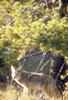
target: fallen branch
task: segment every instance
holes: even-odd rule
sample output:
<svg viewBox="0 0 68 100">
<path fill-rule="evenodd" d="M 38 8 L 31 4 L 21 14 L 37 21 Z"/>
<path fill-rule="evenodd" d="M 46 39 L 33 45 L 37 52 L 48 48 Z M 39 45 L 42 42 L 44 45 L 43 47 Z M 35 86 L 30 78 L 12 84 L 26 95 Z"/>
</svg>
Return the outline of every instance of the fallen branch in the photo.
<svg viewBox="0 0 68 100">
<path fill-rule="evenodd" d="M 43 53 L 40 51 L 39 52 L 33 53 L 25 56 L 24 58 L 35 56 Z"/>
<path fill-rule="evenodd" d="M 52 56 L 50 51 L 49 51 L 46 53 L 47 52 L 43 53 L 42 57 L 43 56 L 41 60 L 37 69 L 36 68 L 36 72 L 42 71 L 43 69 L 50 61 L 51 56 Z M 45 58 L 45 63 L 46 64 L 42 65 L 44 61 Z M 48 58 L 48 61 L 46 63 L 46 59 Z"/>
<path fill-rule="evenodd" d="M 37 70 L 36 68 L 36 72 L 38 72 L 43 62 L 46 55 L 46 53 L 42 53 L 44 54 L 41 56 L 43 56 L 39 64 Z"/>
<path fill-rule="evenodd" d="M 23 83 L 21 84 L 15 77 L 14 81 L 23 88 L 23 94 L 28 94 L 28 89 Z"/>
</svg>

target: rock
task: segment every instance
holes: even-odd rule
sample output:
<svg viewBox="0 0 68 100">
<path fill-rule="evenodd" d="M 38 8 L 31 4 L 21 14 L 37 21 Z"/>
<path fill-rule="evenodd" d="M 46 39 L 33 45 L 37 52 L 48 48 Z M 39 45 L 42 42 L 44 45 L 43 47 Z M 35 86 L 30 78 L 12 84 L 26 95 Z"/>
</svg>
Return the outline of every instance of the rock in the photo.
<svg viewBox="0 0 68 100">
<path fill-rule="evenodd" d="M 43 16 L 42 20 L 41 18 L 42 22 L 46 24 L 47 22 L 51 20 L 50 16 Z"/>
<path fill-rule="evenodd" d="M 30 10 L 32 17 L 32 21 L 35 21 L 36 17 L 39 18 L 44 14 L 40 13 L 42 12 L 38 10 L 38 9 L 34 7 Z"/>
</svg>

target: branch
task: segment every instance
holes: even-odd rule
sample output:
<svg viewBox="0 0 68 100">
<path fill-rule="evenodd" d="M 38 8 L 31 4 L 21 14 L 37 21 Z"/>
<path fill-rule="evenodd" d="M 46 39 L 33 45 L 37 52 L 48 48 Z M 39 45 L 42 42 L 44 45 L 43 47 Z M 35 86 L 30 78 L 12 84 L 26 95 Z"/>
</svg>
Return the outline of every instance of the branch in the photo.
<svg viewBox="0 0 68 100">
<path fill-rule="evenodd" d="M 37 70 L 36 68 L 36 72 L 38 72 L 44 60 L 46 53 L 43 53 L 42 57 L 43 56 L 39 64 Z"/>
<path fill-rule="evenodd" d="M 17 59 L 20 61 L 29 57 L 36 56 L 40 54 L 42 54 L 42 52 L 40 51 L 38 52 L 26 55 L 22 58 L 21 59 Z"/>
<path fill-rule="evenodd" d="M 14 79 L 15 82 L 23 88 L 23 94 L 28 94 L 28 89 L 24 84 L 19 82 L 17 79 Z"/>
<path fill-rule="evenodd" d="M 42 64 L 45 58 L 45 61 L 46 61 L 47 58 L 49 58 L 48 60 L 51 58 L 52 55 L 51 55 L 51 52 L 50 51 L 43 53 L 43 56 L 40 62 L 39 65 L 37 69 L 36 72 L 38 72 L 40 70 L 40 67 L 41 69 L 45 67 L 45 65 L 47 65 L 47 62 L 45 62 L 45 64 L 42 66 Z M 42 68 L 41 68 L 42 67 Z M 42 70 L 41 71 L 42 71 Z"/>
</svg>

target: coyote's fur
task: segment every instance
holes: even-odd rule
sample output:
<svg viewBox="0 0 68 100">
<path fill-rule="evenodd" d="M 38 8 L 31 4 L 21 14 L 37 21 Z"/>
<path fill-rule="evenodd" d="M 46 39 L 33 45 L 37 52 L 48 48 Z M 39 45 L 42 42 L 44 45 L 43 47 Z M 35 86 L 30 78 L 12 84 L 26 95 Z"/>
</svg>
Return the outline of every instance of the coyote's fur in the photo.
<svg viewBox="0 0 68 100">
<path fill-rule="evenodd" d="M 17 80 L 22 84 L 26 84 L 24 85 L 30 89 L 28 90 L 41 90 L 45 92 L 50 96 L 54 96 L 57 97 L 59 93 L 57 92 L 59 92 L 57 88 L 55 80 L 53 79 L 51 75 L 50 76 L 46 76 L 46 75 L 42 73 L 28 72 L 20 69 L 16 71 L 15 70 L 15 74 L 14 72 L 15 76 L 13 78 Z M 12 71 L 12 73 L 13 73 L 13 72 Z"/>
</svg>

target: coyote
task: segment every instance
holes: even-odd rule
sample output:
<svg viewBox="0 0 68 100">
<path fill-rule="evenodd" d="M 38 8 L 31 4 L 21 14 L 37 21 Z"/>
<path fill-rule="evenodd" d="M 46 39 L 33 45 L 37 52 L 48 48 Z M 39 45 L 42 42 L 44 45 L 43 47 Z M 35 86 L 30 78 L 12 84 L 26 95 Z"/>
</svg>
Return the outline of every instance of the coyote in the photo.
<svg viewBox="0 0 68 100">
<path fill-rule="evenodd" d="M 48 53 L 44 53 L 44 54 L 36 71 L 37 72 L 30 72 L 23 70 L 20 66 L 16 71 L 15 69 L 12 65 L 11 68 L 12 75 L 11 73 L 11 75 L 13 80 L 17 82 L 15 83 L 18 83 L 22 88 L 23 86 L 25 92 L 25 90 L 29 90 L 28 92 L 33 90 L 37 90 L 35 91 L 39 90 L 43 91 L 48 94 L 48 95 L 52 97 L 52 96 L 56 98 L 59 97 L 63 97 L 62 94 L 65 88 L 65 83 L 66 83 L 68 79 L 67 75 L 66 78 L 64 80 L 60 79 L 60 75 L 63 75 L 68 68 L 68 65 L 66 64 L 64 56 L 58 55 L 53 56 L 51 53 L 52 52 L 46 52 Z M 43 65 L 42 63 L 43 61 Z"/>
<path fill-rule="evenodd" d="M 21 69 L 15 70 L 16 69 L 12 66 L 11 65 L 12 78 L 15 82 L 16 80 L 16 84 L 17 83 L 22 87 L 24 88 L 24 92 L 26 89 L 26 93 L 29 89 L 29 91 L 36 90 L 34 91 L 39 90 L 44 91 L 46 93 L 50 96 L 52 97 L 53 96 L 58 97 L 59 92 L 57 88 L 55 80 L 50 76 L 52 75 L 48 76 L 47 76 L 43 73 L 42 73 L 28 72 Z"/>
</svg>

